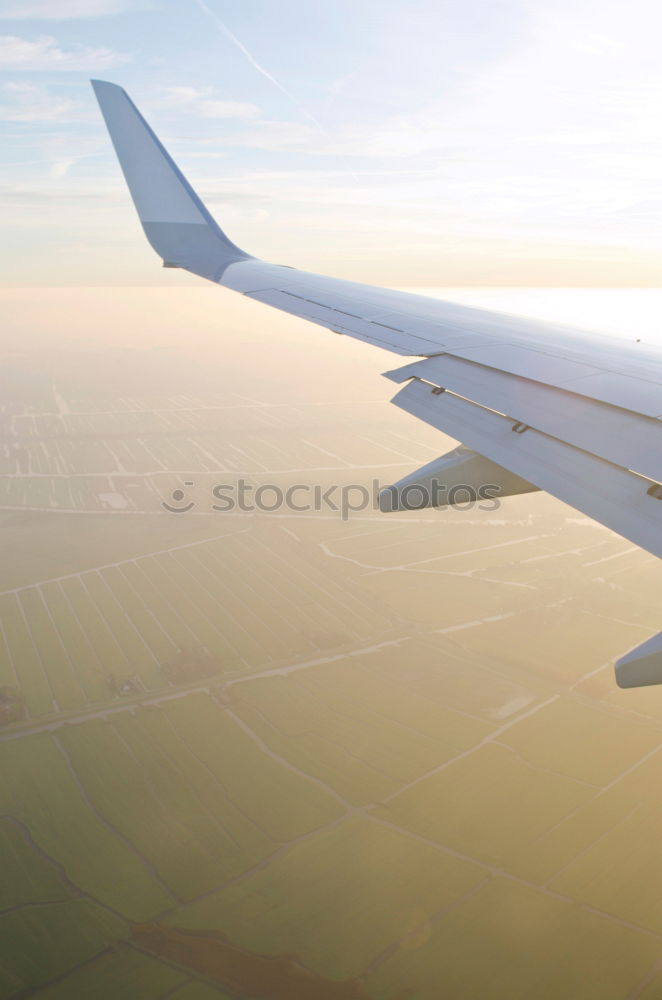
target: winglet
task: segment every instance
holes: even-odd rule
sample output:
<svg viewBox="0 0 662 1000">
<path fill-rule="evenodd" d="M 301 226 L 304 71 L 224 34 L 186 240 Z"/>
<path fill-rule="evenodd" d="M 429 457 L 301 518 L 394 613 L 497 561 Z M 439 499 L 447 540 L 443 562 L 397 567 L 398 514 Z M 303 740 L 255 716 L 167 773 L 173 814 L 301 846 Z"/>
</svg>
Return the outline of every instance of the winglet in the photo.
<svg viewBox="0 0 662 1000">
<path fill-rule="evenodd" d="M 251 258 L 227 238 L 124 90 L 116 84 L 92 79 L 92 85 L 131 195 L 147 238 L 166 266 L 181 267 L 210 280 L 219 281 L 228 264 Z"/>
</svg>

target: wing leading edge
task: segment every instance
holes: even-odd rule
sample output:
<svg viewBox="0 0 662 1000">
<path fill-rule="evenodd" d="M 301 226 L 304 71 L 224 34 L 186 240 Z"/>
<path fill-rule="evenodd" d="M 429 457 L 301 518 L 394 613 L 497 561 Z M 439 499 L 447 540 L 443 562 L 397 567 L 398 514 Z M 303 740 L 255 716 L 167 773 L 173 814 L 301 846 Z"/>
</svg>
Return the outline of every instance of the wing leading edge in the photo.
<svg viewBox="0 0 662 1000">
<path fill-rule="evenodd" d="M 221 229 L 123 89 L 109 82 L 91 81 L 146 237 L 166 266 L 183 268 L 280 310 L 401 355 L 426 359 L 387 375 L 396 382 L 409 382 L 395 397 L 395 404 L 474 448 L 478 461 L 443 456 L 440 467 L 485 468 L 481 455 L 503 472 L 504 492 L 542 488 L 657 555 L 662 556 L 662 356 L 661 350 L 552 324 L 465 307 L 417 295 L 317 275 L 254 258 L 234 244 Z M 649 642 L 617 663 L 617 680 L 622 687 L 662 682 L 662 645 Z"/>
</svg>

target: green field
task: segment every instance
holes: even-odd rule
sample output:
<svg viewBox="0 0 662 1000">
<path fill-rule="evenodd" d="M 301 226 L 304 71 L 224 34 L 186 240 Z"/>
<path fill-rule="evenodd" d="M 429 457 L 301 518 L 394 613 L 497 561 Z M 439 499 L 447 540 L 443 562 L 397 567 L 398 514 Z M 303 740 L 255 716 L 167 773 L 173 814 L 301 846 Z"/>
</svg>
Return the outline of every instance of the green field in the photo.
<svg viewBox="0 0 662 1000">
<path fill-rule="evenodd" d="M 444 708 L 431 708 L 427 702 L 373 673 L 356 657 L 311 668 L 286 678 L 272 677 L 237 685 L 233 690 L 237 713 L 276 752 L 292 763 L 325 782 L 354 804 L 362 804 L 395 792 L 405 783 L 453 756 L 490 732 L 490 727 L 481 721 Z"/>
<path fill-rule="evenodd" d="M 415 851 L 407 837 L 366 819 L 351 818 L 337 828 L 293 847 L 267 867 L 236 885 L 181 910 L 169 920 L 176 926 L 194 930 L 214 928 L 225 931 L 232 939 L 258 954 L 285 954 L 297 952 L 306 966 L 330 979 L 344 980 L 359 976 L 392 945 L 439 911 L 454 904 L 484 879 L 481 868 L 448 855 L 440 857 L 432 848 L 417 845 Z M 320 886 L 334 886 L 324 906 L 320 908 Z"/>
<path fill-rule="evenodd" d="M 521 850 L 588 800 L 594 792 L 587 786 L 555 773 L 534 769 L 509 750 L 493 743 L 446 766 L 398 795 L 377 811 L 378 815 L 432 841 L 449 845 L 456 850 L 495 866 L 508 866 L 516 860 Z"/>
<path fill-rule="evenodd" d="M 576 997 L 588 1000 L 624 1000 L 639 984 L 644 968 L 652 966 L 660 956 L 659 942 L 560 900 L 499 878 L 490 881 L 466 901 L 465 905 L 442 915 L 428 933 L 399 949 L 393 957 L 384 962 L 371 979 L 371 994 L 380 1000 L 394 1000 L 409 989 L 414 997 L 455 996 L 481 997 L 485 1000 L 500 1000 L 504 997 L 555 1000 L 559 997 Z M 467 961 L 467 944 L 470 940 L 474 961 Z"/>
<path fill-rule="evenodd" d="M 34 995 L 41 1000 L 67 1000 L 76 997 L 95 997 L 99 1000 L 116 1000 L 119 996 L 124 1000 L 159 1000 L 163 995 L 185 996 L 177 987 L 184 989 L 187 979 L 186 974 L 169 967 L 158 961 L 133 950 L 116 946 L 76 971 L 65 976 L 55 985 L 38 990 Z M 213 992 L 212 996 L 219 997 L 219 993 Z"/>
<path fill-rule="evenodd" d="M 93 957 L 126 933 L 127 928 L 123 921 L 96 904 L 85 900 L 70 900 L 0 914 L 0 939 L 2 943 L 2 963 L 0 967 L 0 991 L 7 996 L 59 976 Z"/>
</svg>

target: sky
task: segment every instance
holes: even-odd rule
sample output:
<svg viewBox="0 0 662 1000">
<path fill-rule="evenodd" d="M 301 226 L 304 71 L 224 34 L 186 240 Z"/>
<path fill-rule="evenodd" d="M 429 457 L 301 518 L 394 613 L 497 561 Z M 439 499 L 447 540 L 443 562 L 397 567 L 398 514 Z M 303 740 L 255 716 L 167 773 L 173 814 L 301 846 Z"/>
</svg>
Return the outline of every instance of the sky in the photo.
<svg viewBox="0 0 662 1000">
<path fill-rule="evenodd" d="M 654 0 L 367 0 L 0 0 L 0 199 L 4 232 L 0 281 L 4 285 L 147 285 L 198 281 L 180 273 L 164 273 L 141 233 L 88 82 L 92 76 L 125 86 L 232 240 L 259 257 L 348 278 L 395 286 L 659 286 L 662 272 L 662 61 L 659 57 L 662 7 Z"/>
</svg>

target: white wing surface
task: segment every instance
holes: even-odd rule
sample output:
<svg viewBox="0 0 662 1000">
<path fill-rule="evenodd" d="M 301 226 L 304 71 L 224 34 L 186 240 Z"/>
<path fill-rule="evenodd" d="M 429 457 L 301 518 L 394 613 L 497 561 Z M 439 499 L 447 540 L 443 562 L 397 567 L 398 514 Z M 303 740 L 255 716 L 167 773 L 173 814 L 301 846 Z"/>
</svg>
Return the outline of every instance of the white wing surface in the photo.
<svg viewBox="0 0 662 1000">
<path fill-rule="evenodd" d="M 481 470 L 502 470 L 504 493 L 542 488 L 656 555 L 662 557 L 662 350 L 638 341 L 621 341 L 562 326 L 457 305 L 417 295 L 326 277 L 255 259 L 232 243 L 216 223 L 124 91 L 116 85 L 93 80 L 93 86 L 147 239 L 168 267 L 181 267 L 260 302 L 325 327 L 418 360 L 388 374 L 393 381 L 406 383 L 393 402 L 469 446 L 475 455 L 468 461 L 466 448 L 439 461 L 446 475 L 455 467 L 477 480 L 469 485 L 478 489 Z M 648 645 L 639 658 L 634 651 L 622 660 L 616 675 L 623 686 L 662 682 L 662 647 Z M 434 463 L 403 481 L 409 485 L 429 480 Z"/>
</svg>

